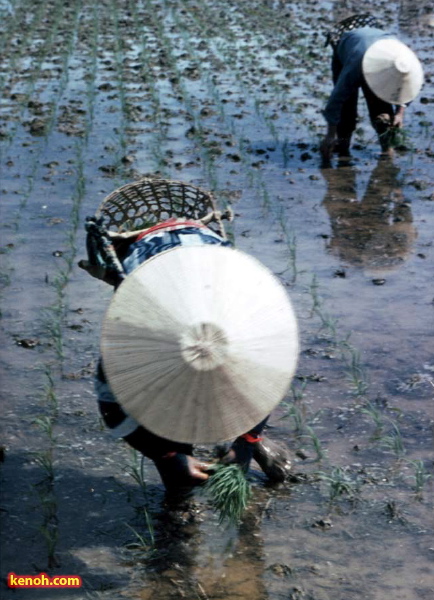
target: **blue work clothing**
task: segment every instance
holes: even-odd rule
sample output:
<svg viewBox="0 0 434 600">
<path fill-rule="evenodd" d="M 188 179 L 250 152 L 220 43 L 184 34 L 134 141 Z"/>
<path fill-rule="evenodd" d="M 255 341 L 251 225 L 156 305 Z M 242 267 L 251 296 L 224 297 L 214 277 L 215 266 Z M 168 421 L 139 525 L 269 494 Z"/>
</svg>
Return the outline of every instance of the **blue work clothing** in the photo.
<svg viewBox="0 0 434 600">
<path fill-rule="evenodd" d="M 377 28 L 366 26 L 343 33 L 333 53 L 332 66 L 334 87 L 323 113 L 329 125 L 341 126 L 341 132 L 338 132 L 339 137 L 350 137 L 355 128 L 357 113 L 358 92 L 360 88 L 363 90 L 368 107 L 372 124 L 375 128 L 375 119 L 381 114 L 390 114 L 393 119 L 394 111 L 393 106 L 383 101 L 373 94 L 365 82 L 362 71 L 362 63 L 365 52 L 372 44 L 381 39 L 394 38 L 391 34 Z"/>
</svg>

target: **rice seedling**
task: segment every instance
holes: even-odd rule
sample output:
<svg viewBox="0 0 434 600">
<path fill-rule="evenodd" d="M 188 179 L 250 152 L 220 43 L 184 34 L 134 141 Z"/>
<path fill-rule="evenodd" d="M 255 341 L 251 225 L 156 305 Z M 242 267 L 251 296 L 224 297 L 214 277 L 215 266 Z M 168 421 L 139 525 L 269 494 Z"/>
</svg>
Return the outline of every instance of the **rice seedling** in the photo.
<svg viewBox="0 0 434 600">
<path fill-rule="evenodd" d="M 356 348 L 349 343 L 351 332 L 349 332 L 345 338 L 341 339 L 337 329 L 338 319 L 332 317 L 323 310 L 323 303 L 318 291 L 319 286 L 316 274 L 314 273 L 309 289 L 312 300 L 311 317 L 315 314 L 320 318 L 321 322 L 320 331 L 327 331 L 333 344 L 340 349 L 341 359 L 345 364 L 349 381 L 351 382 L 353 393 L 358 397 L 364 396 L 368 392 L 369 386 L 366 370 L 361 361 L 361 354 Z"/>
<path fill-rule="evenodd" d="M 76 239 L 78 227 L 80 222 L 80 208 L 85 195 L 85 180 L 84 169 L 83 146 L 87 141 L 81 140 L 76 145 L 77 160 L 75 161 L 77 166 L 76 171 L 75 187 L 72 198 L 72 204 L 69 221 L 70 225 L 66 239 L 66 249 L 62 257 L 64 263 L 57 271 L 51 283 L 55 296 L 53 303 L 43 311 L 45 320 L 44 326 L 54 350 L 61 369 L 63 368 L 64 356 L 63 325 L 67 309 L 66 291 L 75 262 L 77 251 Z M 51 394 L 54 394 L 54 386 L 51 374 L 47 370 L 48 384 Z"/>
<path fill-rule="evenodd" d="M 145 499 L 145 505 L 140 507 L 138 510 L 139 514 L 144 516 L 145 523 L 151 542 L 152 547 L 155 542 L 154 528 L 151 516 L 148 509 L 147 486 L 144 471 L 144 456 L 139 453 L 135 449 L 131 449 L 130 456 L 131 459 L 129 464 L 126 469 L 127 474 L 129 474 L 140 487 Z"/>
<path fill-rule="evenodd" d="M 54 376 L 53 378 L 52 370 L 50 365 L 45 365 L 44 369 L 44 373 L 47 380 L 44 390 L 44 396 L 43 400 L 48 406 L 50 414 L 53 418 L 57 418 L 58 408 L 58 400 L 55 391 Z"/>
<path fill-rule="evenodd" d="M 322 446 L 322 445 L 318 437 L 314 431 L 310 426 L 306 426 L 305 431 L 306 433 L 300 436 L 309 439 L 316 453 L 316 460 L 321 461 L 326 455 L 326 453 Z"/>
<path fill-rule="evenodd" d="M 52 415 L 44 415 L 36 418 L 32 423 L 37 426 L 43 435 L 46 436 L 47 446 L 45 449 L 42 448 L 32 454 L 35 462 L 45 471 L 47 480 L 52 482 L 54 479 L 54 448 L 56 443 L 56 439 L 53 428 L 55 423 Z"/>
<path fill-rule="evenodd" d="M 383 436 L 380 441 L 385 448 L 391 451 L 395 454 L 398 459 L 402 458 L 406 451 L 403 441 L 401 432 L 397 424 L 392 421 L 391 423 L 392 427 L 392 431 L 387 435 Z"/>
<path fill-rule="evenodd" d="M 409 132 L 405 128 L 401 127 L 397 127 L 393 126 L 379 136 L 380 140 L 386 144 L 391 148 L 395 148 L 399 149 L 400 147 L 404 148 L 408 148 L 410 143 L 410 139 Z"/>
<path fill-rule="evenodd" d="M 320 318 L 321 322 L 320 331 L 328 332 L 326 333 L 330 336 L 330 341 L 336 345 L 337 345 L 338 341 L 337 328 L 338 319 L 326 313 L 321 310 L 317 310 L 316 313 Z"/>
<path fill-rule="evenodd" d="M 431 474 L 427 472 L 425 465 L 423 460 L 413 460 L 406 463 L 413 468 L 414 472 L 409 476 L 414 482 L 414 490 L 415 496 L 418 500 L 422 500 L 423 494 L 423 490 L 427 482 L 432 478 Z"/>
<path fill-rule="evenodd" d="M 295 232 L 288 230 L 287 222 L 284 215 L 284 211 L 282 209 L 279 214 L 278 220 L 283 236 L 284 240 L 288 253 L 288 265 L 287 269 L 290 269 L 292 273 L 292 283 L 294 284 L 296 281 L 298 273 L 297 264 L 297 238 Z"/>
<path fill-rule="evenodd" d="M 291 418 L 294 429 L 294 433 L 300 440 L 305 439 L 309 441 L 316 453 L 316 460 L 321 460 L 326 456 L 326 452 L 323 448 L 321 442 L 311 426 L 308 423 L 306 404 L 303 403 L 304 391 L 307 385 L 307 380 L 305 377 L 300 386 L 297 387 L 292 384 L 291 389 L 294 400 L 292 403 L 282 403 L 282 406 L 287 409 L 287 413 L 281 417 L 282 419 Z M 314 415 L 309 415 L 310 422 L 315 419 L 318 413 Z"/>
<path fill-rule="evenodd" d="M 47 332 L 50 342 L 54 348 L 57 360 L 62 363 L 64 359 L 63 334 L 61 323 L 60 309 L 59 306 L 54 305 L 44 310 L 45 324 L 45 329 Z"/>
<path fill-rule="evenodd" d="M 308 381 L 307 378 L 302 378 L 302 380 L 300 384 L 296 386 L 293 382 L 291 385 L 291 391 L 293 398 L 293 400 L 295 404 L 299 404 L 303 401 L 305 389 L 306 389 Z"/>
<path fill-rule="evenodd" d="M 127 549 L 133 551 L 136 557 L 140 558 L 145 559 L 149 558 L 150 554 L 153 552 L 155 544 L 155 538 L 153 529 L 148 531 L 150 538 L 149 540 L 143 535 L 139 532 L 133 527 L 127 523 L 124 524 L 134 533 L 135 539 L 133 542 L 128 542 L 125 546 Z"/>
<path fill-rule="evenodd" d="M 382 431 L 384 427 L 384 421 L 382 412 L 371 402 L 368 400 L 365 405 L 361 409 L 361 413 L 367 415 L 373 422 L 375 426 L 375 430 L 372 439 L 379 439 Z"/>
<path fill-rule="evenodd" d="M 318 473 L 320 480 L 325 481 L 328 485 L 328 494 L 330 503 L 334 503 L 339 498 L 345 495 L 351 499 L 354 499 L 359 489 L 359 483 L 357 480 L 353 480 L 345 469 L 340 467 L 333 467 L 330 474 L 323 472 Z"/>
<path fill-rule="evenodd" d="M 54 436 L 53 427 L 54 423 L 53 422 L 53 418 L 50 416 L 42 416 L 35 419 L 33 423 L 38 426 L 42 433 L 46 435 L 50 443 L 52 444 L 57 440 Z"/>
<path fill-rule="evenodd" d="M 309 287 L 309 291 L 312 299 L 312 306 L 310 315 L 311 317 L 318 312 L 321 306 L 321 301 L 320 297 L 318 293 L 319 284 L 318 283 L 318 279 L 316 274 L 313 274 L 311 283 Z"/>
<path fill-rule="evenodd" d="M 346 343 L 344 347 L 348 350 L 349 357 L 344 358 L 347 365 L 348 376 L 352 384 L 353 392 L 357 397 L 364 396 L 367 392 L 369 386 L 366 377 L 366 372 L 361 362 L 360 353 L 357 349 Z"/>
<path fill-rule="evenodd" d="M 312 304 L 310 316 L 313 317 L 314 313 L 318 316 L 321 322 L 320 331 L 328 332 L 331 342 L 336 345 L 343 344 L 343 342 L 338 339 L 337 327 L 338 319 L 331 316 L 323 310 L 323 302 L 321 297 L 318 292 L 319 288 L 318 279 L 314 273 L 309 288 L 309 292 L 312 299 Z"/>
<path fill-rule="evenodd" d="M 46 448 L 33 453 L 33 460 L 45 471 L 45 477 L 40 483 L 34 486 L 39 498 L 39 503 L 42 514 L 42 522 L 38 530 L 42 535 L 46 544 L 48 563 L 49 568 L 55 567 L 57 563 L 55 552 L 58 540 L 58 523 L 57 512 L 58 506 L 56 497 L 54 491 L 54 479 L 55 475 L 54 468 L 54 451 L 56 440 L 53 431 L 54 420 L 52 416 L 44 416 L 35 419 L 34 423 L 39 427 L 41 431 L 48 439 L 48 444 Z"/>
<path fill-rule="evenodd" d="M 48 568 L 53 568 L 59 565 L 55 553 L 58 541 L 59 536 L 57 519 L 54 521 L 49 521 L 40 526 L 39 530 L 43 537 L 46 543 L 48 563 Z"/>
<path fill-rule="evenodd" d="M 54 470 L 53 451 L 51 447 L 46 450 L 42 450 L 33 453 L 33 457 L 35 462 L 45 471 L 46 477 L 48 480 L 53 481 L 54 479 Z"/>
<path fill-rule="evenodd" d="M 147 486 L 145 478 L 144 469 L 144 456 L 142 455 L 134 449 L 131 449 L 130 456 L 130 463 L 126 470 L 126 471 L 134 480 L 139 486 L 142 490 L 145 495 L 147 491 Z"/>
<path fill-rule="evenodd" d="M 277 146 L 279 143 L 279 137 L 278 130 L 274 122 L 273 118 L 268 115 L 264 117 L 264 120 L 272 136 L 274 142 Z"/>
<path fill-rule="evenodd" d="M 40 505 L 44 519 L 44 523 L 57 521 L 57 500 L 52 488 L 51 484 L 48 486 L 46 480 L 37 486 L 37 492 L 39 497 Z"/>
<path fill-rule="evenodd" d="M 204 492 L 209 499 L 213 508 L 219 514 L 219 524 L 221 525 L 226 522 L 230 525 L 238 525 L 251 497 L 251 486 L 247 479 L 245 474 L 239 466 L 235 464 L 229 465 L 217 465 L 213 467 L 213 471 L 209 478 L 205 483 L 203 487 Z"/>
<path fill-rule="evenodd" d="M 295 435 L 301 436 L 305 430 L 306 426 L 306 418 L 304 406 L 300 407 L 294 403 L 289 404 L 287 403 L 283 403 L 283 407 L 287 408 L 287 413 L 281 417 L 282 419 L 291 418 L 294 427 L 294 431 Z"/>
<path fill-rule="evenodd" d="M 309 292 L 312 299 L 311 317 L 315 314 L 320 318 L 321 324 L 320 331 L 324 331 L 328 333 L 331 343 L 335 345 L 340 351 L 341 358 L 346 366 L 347 376 L 351 384 L 352 390 L 355 396 L 361 397 L 367 394 L 369 387 L 366 370 L 361 361 L 361 354 L 349 341 L 351 337 L 351 332 L 348 333 L 345 338 L 341 338 L 338 334 L 337 324 L 339 320 L 333 317 L 323 310 L 323 303 L 318 291 L 319 287 L 316 274 L 314 274 L 309 288 Z"/>
</svg>

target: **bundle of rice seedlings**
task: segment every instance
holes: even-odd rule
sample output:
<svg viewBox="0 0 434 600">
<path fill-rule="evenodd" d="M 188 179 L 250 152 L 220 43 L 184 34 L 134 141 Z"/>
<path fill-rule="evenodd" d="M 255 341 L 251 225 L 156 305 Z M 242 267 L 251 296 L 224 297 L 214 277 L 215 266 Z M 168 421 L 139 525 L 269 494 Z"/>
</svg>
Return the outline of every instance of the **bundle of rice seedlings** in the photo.
<svg viewBox="0 0 434 600">
<path fill-rule="evenodd" d="M 380 135 L 380 138 L 384 139 L 388 146 L 392 148 L 403 148 L 408 146 L 408 142 L 409 138 L 408 131 L 404 128 L 400 127 L 392 126 L 384 133 Z"/>
<path fill-rule="evenodd" d="M 409 136 L 408 132 L 405 128 L 391 127 L 391 145 L 394 147 L 407 146 L 408 144 Z"/>
<path fill-rule="evenodd" d="M 237 525 L 239 523 L 243 513 L 246 508 L 251 497 L 251 486 L 247 479 L 245 474 L 237 464 L 231 464 L 227 465 L 221 464 L 213 467 L 212 473 L 204 486 L 205 494 L 209 497 L 212 507 L 219 515 L 219 524 L 226 522 L 233 525 Z"/>
</svg>

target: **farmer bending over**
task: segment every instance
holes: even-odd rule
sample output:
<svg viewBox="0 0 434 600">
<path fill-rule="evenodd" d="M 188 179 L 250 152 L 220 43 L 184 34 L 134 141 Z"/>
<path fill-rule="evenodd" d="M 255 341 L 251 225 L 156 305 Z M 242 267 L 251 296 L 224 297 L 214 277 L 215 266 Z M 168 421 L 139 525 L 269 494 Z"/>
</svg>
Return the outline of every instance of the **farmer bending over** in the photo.
<svg viewBox="0 0 434 600">
<path fill-rule="evenodd" d="M 94 218 L 87 221 L 88 236 L 87 240 L 89 261 L 80 261 L 79 266 L 87 271 L 93 276 L 103 280 L 117 287 L 121 283 L 123 278 L 153 256 L 177 246 L 208 245 L 229 246 L 229 243 L 201 222 L 176 219 L 171 219 L 144 230 L 118 234 L 105 230 Z M 107 380 L 101 359 L 98 365 L 96 377 L 96 389 L 98 397 L 99 408 L 105 423 L 115 437 L 123 438 L 129 445 L 153 461 L 161 477 L 167 492 L 175 494 L 182 493 L 204 482 L 208 477 L 207 471 L 210 466 L 193 457 L 193 444 L 176 442 L 156 435 L 141 425 L 127 413 L 115 397 Z M 275 482 L 283 481 L 287 475 L 291 465 L 287 450 L 261 435 L 267 421 L 267 417 L 245 434 L 240 436 L 227 448 L 221 453 L 220 461 L 227 463 L 236 462 L 246 471 L 252 458 L 256 460 L 268 477 Z M 101 259 L 95 240 L 102 231 L 102 237 L 111 248 L 111 263 L 108 267 L 105 261 Z"/>
<path fill-rule="evenodd" d="M 324 111 L 324 115 L 328 125 L 328 131 L 321 145 L 321 153 L 326 162 L 330 160 L 333 152 L 337 151 L 340 156 L 348 156 L 352 135 L 356 127 L 358 95 L 360 87 L 363 92 L 367 105 L 371 122 L 379 137 L 380 144 L 383 152 L 389 151 L 391 147 L 391 128 L 402 128 L 405 106 L 418 95 L 423 82 L 423 72 L 419 60 L 409 48 L 383 29 L 382 25 L 377 18 L 369 14 L 362 14 L 353 16 L 340 22 L 328 33 L 326 45 L 330 44 L 333 50 L 332 63 L 332 71 L 334 87 Z"/>
</svg>

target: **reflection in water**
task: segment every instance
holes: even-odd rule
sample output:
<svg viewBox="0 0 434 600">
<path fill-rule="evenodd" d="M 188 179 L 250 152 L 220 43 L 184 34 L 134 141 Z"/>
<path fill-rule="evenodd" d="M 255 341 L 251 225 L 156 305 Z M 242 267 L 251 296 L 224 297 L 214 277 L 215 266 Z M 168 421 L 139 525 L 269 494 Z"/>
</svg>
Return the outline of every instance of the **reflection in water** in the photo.
<svg viewBox="0 0 434 600">
<path fill-rule="evenodd" d="M 178 505 L 173 509 L 167 506 L 156 517 L 155 526 L 156 544 L 154 553 L 147 563 L 145 585 L 134 597 L 143 600 L 166 600 L 171 597 L 183 598 L 187 600 L 196 600 L 202 598 L 210 600 L 226 600 L 230 598 L 238 598 L 246 600 L 264 600 L 268 597 L 262 580 L 263 570 L 262 541 L 259 534 L 261 515 L 257 514 L 255 505 L 248 510 L 239 529 L 212 531 L 212 540 L 208 539 L 210 532 L 210 524 L 202 522 L 210 515 L 193 502 L 186 502 L 185 506 Z M 218 540 L 220 532 L 222 540 Z"/>
<path fill-rule="evenodd" d="M 155 545 L 152 553 L 146 564 L 145 586 L 135 597 L 145 600 L 165 600 L 170 597 L 188 598 L 200 598 L 200 583 L 193 577 L 193 570 L 201 539 L 199 526 L 200 520 L 200 512 L 194 502 L 188 500 L 175 506 L 165 504 L 159 513 L 154 516 L 154 525 Z"/>
<path fill-rule="evenodd" d="M 353 166 L 341 166 L 336 169 L 323 169 L 322 173 L 327 183 L 327 190 L 323 202 L 330 218 L 332 234 L 328 247 L 330 251 L 341 259 L 359 267 L 373 269 L 377 268 L 390 269 L 398 267 L 409 255 L 416 233 L 412 220 L 411 205 L 404 200 L 398 178 L 399 170 L 390 158 L 382 157 L 373 171 L 363 196 L 359 201 L 357 197 L 356 170 Z"/>
<path fill-rule="evenodd" d="M 203 579 L 203 586 L 207 594 L 207 598 L 215 600 L 226 600 L 230 598 L 238 598 L 242 600 L 266 600 L 268 597 L 262 577 L 264 568 L 263 547 L 263 540 L 260 532 L 261 516 L 258 512 L 258 506 L 251 506 L 245 514 L 242 523 L 237 530 L 238 535 L 234 542 L 234 546 L 230 552 L 224 552 L 224 559 L 221 568 L 216 570 L 212 562 L 201 568 L 200 572 Z"/>
</svg>

